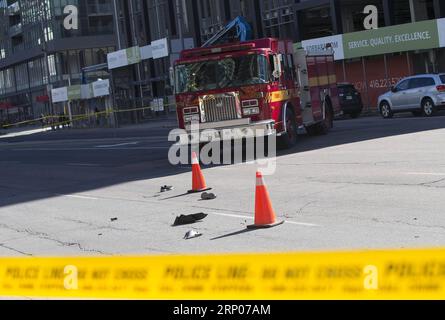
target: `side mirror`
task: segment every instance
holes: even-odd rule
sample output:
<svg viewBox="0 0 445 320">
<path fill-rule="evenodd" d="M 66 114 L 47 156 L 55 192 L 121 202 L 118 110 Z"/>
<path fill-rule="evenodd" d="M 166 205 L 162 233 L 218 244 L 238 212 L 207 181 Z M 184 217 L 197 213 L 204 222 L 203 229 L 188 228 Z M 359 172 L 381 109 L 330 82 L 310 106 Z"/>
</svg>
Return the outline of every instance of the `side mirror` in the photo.
<svg viewBox="0 0 445 320">
<path fill-rule="evenodd" d="M 174 93 L 175 91 L 175 76 L 174 69 L 175 68 L 171 67 L 169 69 L 169 75 L 170 85 L 173 90 Z"/>
<path fill-rule="evenodd" d="M 397 88 L 393 86 L 391 86 L 390 90 L 392 90 L 390 91 L 394 93 L 397 92 Z"/>
<path fill-rule="evenodd" d="M 275 79 L 279 79 L 281 77 L 282 73 L 281 63 L 282 55 L 280 54 L 278 54 L 273 56 L 274 68 L 274 70 L 272 74 Z"/>
</svg>

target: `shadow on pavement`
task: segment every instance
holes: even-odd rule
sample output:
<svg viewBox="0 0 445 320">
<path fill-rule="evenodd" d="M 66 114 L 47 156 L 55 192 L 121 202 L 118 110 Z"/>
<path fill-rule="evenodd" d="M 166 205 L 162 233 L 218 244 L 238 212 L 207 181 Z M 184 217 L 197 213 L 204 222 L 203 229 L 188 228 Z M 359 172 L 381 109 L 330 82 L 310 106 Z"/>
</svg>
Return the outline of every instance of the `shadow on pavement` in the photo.
<svg viewBox="0 0 445 320">
<path fill-rule="evenodd" d="M 8 206 L 63 195 L 85 192 L 128 182 L 146 180 L 180 174 L 191 171 L 191 165 L 172 166 L 167 160 L 168 148 L 155 151 L 142 149 L 112 150 L 89 150 L 84 152 L 73 150 L 59 151 L 28 149 L 19 150 L 21 143 L 15 143 L 14 139 L 8 143 L 0 143 L 0 207 Z M 375 117 L 369 117 L 352 120 L 336 121 L 334 130 L 329 135 L 310 137 L 302 135 L 296 147 L 290 150 L 280 151 L 277 156 L 281 157 L 285 155 L 375 139 L 445 128 L 445 117 L 440 116 L 431 118 L 400 117 L 387 120 Z M 154 135 L 167 137 L 170 128 L 158 128 L 152 129 L 136 130 L 132 133 L 130 129 L 125 130 L 124 136 L 150 136 Z M 141 195 L 152 196 L 159 190 L 140 190 Z M 88 138 L 92 139 L 102 137 L 102 133 L 96 134 L 91 131 Z M 75 139 L 76 133 L 68 132 L 65 139 Z M 59 133 L 58 139 L 63 146 L 63 134 Z M 165 138 L 164 146 L 168 146 L 167 138 Z M 37 137 L 33 136 L 31 141 L 36 141 Z M 85 133 L 77 133 L 84 138 Z M 203 171 L 210 166 L 202 166 Z M 19 138 L 28 141 L 26 136 Z M 50 135 L 48 132 L 38 135 Z"/>
<path fill-rule="evenodd" d="M 246 229 L 248 228 L 241 230 L 224 235 L 212 238 L 209 240 L 216 240 L 232 236 L 234 236 L 246 233 L 253 231 L 256 231 L 253 229 Z"/>
</svg>

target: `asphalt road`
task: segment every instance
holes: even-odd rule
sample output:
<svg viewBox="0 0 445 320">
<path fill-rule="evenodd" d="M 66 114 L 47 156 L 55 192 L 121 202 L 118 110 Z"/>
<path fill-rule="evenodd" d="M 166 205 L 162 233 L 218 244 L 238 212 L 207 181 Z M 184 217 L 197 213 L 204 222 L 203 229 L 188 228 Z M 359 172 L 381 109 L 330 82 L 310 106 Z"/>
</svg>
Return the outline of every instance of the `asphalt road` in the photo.
<svg viewBox="0 0 445 320">
<path fill-rule="evenodd" d="M 255 252 L 384 248 L 432 247 L 445 245 L 445 117 L 421 118 L 403 116 L 394 119 L 366 118 L 336 121 L 334 130 L 327 136 L 309 137 L 303 135 L 294 149 L 278 153 L 276 173 L 265 178 L 277 216 L 287 222 L 273 229 L 246 231 L 246 225 L 253 221 L 256 164 L 249 163 L 221 166 L 203 167 L 205 178 L 218 198 L 201 202 L 199 194 L 181 195 L 191 187 L 190 165 L 173 166 L 167 161 L 169 125 L 148 129 L 93 130 L 49 132 L 0 140 L 0 256 L 49 255 L 167 254 L 178 253 Z M 194 225 L 171 227 L 176 215 L 207 212 L 208 218 Z M 204 234 L 199 238 L 184 240 L 183 236 L 191 228 Z M 174 191 L 159 193 L 160 185 L 174 185 Z"/>
</svg>

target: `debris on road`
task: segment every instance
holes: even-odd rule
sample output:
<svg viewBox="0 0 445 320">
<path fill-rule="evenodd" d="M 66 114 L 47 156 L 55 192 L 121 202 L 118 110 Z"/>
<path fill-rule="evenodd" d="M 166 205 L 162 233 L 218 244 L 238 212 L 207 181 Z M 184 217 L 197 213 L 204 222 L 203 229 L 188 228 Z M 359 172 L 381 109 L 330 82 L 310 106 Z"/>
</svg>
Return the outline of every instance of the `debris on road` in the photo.
<svg viewBox="0 0 445 320">
<path fill-rule="evenodd" d="M 197 214 L 183 215 L 177 216 L 174 222 L 173 226 L 183 225 L 187 224 L 191 224 L 203 219 L 209 215 L 202 213 L 195 213 Z"/>
<path fill-rule="evenodd" d="M 201 199 L 204 200 L 212 200 L 216 198 L 216 195 L 213 193 L 209 193 L 205 192 L 201 194 Z"/>
<path fill-rule="evenodd" d="M 169 186 L 165 185 L 163 186 L 161 186 L 160 192 L 164 192 L 173 190 L 173 186 Z"/>
<path fill-rule="evenodd" d="M 195 230 L 191 230 L 189 231 L 185 234 L 185 235 L 183 239 L 187 240 L 190 239 L 202 236 L 202 234 Z"/>
<path fill-rule="evenodd" d="M 117 218 L 111 218 L 111 220 L 110 218 L 111 222 L 117 221 L 119 219 Z"/>
</svg>

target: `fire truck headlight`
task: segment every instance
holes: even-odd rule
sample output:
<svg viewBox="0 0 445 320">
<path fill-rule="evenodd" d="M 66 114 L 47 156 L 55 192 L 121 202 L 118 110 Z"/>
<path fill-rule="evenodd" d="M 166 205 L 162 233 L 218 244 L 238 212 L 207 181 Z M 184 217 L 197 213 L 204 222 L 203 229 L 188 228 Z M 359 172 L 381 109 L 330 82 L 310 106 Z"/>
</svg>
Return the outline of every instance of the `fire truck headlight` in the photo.
<svg viewBox="0 0 445 320">
<path fill-rule="evenodd" d="M 244 108 L 255 107 L 259 105 L 259 103 L 257 99 L 252 99 L 250 100 L 246 100 L 242 101 L 242 107 Z"/>
<path fill-rule="evenodd" d="M 184 121 L 187 123 L 189 123 L 193 121 L 193 122 L 195 121 L 199 121 L 200 119 L 199 114 L 193 114 L 189 115 L 185 115 L 184 117 Z"/>
<path fill-rule="evenodd" d="M 246 100 L 242 101 L 243 113 L 245 116 L 258 114 L 260 113 L 259 106 L 259 101 L 256 99 L 252 99 L 250 100 Z"/>
<path fill-rule="evenodd" d="M 188 107 L 183 109 L 183 114 L 185 115 L 199 113 L 199 108 L 197 107 Z"/>
<path fill-rule="evenodd" d="M 250 115 L 255 115 L 260 113 L 260 111 L 259 107 L 252 107 L 250 108 L 243 108 L 243 114 L 247 116 Z"/>
<path fill-rule="evenodd" d="M 188 107 L 183 109 L 184 121 L 187 123 L 189 123 L 193 121 L 199 121 L 200 117 L 199 112 L 199 108 L 197 107 Z"/>
</svg>

